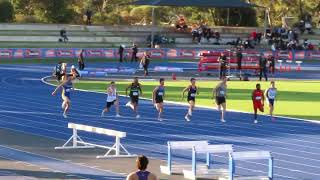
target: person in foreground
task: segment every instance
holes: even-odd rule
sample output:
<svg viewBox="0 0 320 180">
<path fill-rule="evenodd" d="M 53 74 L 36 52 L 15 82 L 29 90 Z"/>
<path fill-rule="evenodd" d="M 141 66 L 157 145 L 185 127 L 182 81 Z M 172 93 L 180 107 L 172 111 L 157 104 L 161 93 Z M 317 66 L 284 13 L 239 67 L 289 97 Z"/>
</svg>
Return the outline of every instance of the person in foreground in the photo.
<svg viewBox="0 0 320 180">
<path fill-rule="evenodd" d="M 163 105 L 164 98 L 165 96 L 164 79 L 162 78 L 161 77 L 159 81 L 160 85 L 156 87 L 153 91 L 152 97 L 154 106 L 155 106 L 158 112 L 158 120 L 161 121 L 162 121 Z"/>
<path fill-rule="evenodd" d="M 136 165 L 138 170 L 134 172 L 133 172 L 128 175 L 126 180 L 158 180 L 158 178 L 152 173 L 148 171 L 147 172 L 147 167 L 149 162 L 147 157 L 143 155 L 142 156 L 138 156 L 136 160 Z"/>
<path fill-rule="evenodd" d="M 121 117 L 119 113 L 119 104 L 118 95 L 115 83 L 113 80 L 110 84 L 110 85 L 107 89 L 107 101 L 106 105 L 101 114 L 101 117 L 104 117 L 104 113 L 109 111 L 112 105 L 115 105 L 116 111 L 116 117 Z"/>
<path fill-rule="evenodd" d="M 258 123 L 257 116 L 257 110 L 261 110 L 259 111 L 264 112 L 264 93 L 261 89 L 261 85 L 258 83 L 257 85 L 256 83 L 256 88 L 252 93 L 252 98 L 254 110 L 254 122 L 255 124 Z"/>
<path fill-rule="evenodd" d="M 271 81 L 270 86 L 266 91 L 265 96 L 267 97 L 269 104 L 269 109 L 270 107 L 269 111 L 270 115 L 272 121 L 275 121 L 275 118 L 273 116 L 274 107 L 274 103 L 276 99 L 277 93 L 277 88 L 275 86 L 275 82 L 273 81 Z"/>
<path fill-rule="evenodd" d="M 65 118 L 69 117 L 67 115 L 67 113 L 71 105 L 71 92 L 73 88 L 73 83 L 71 82 L 75 79 L 75 75 L 73 74 L 64 74 L 64 76 L 62 78 L 63 82 L 59 85 L 56 88 L 52 93 L 53 97 L 59 89 L 62 88 L 62 97 L 63 103 L 62 101 L 62 106 L 61 106 L 64 111 L 63 112 L 63 117 Z"/>
<path fill-rule="evenodd" d="M 227 78 L 225 77 L 223 77 L 221 82 L 214 88 L 212 93 L 213 95 L 212 100 L 215 96 L 215 103 L 216 103 L 218 107 L 218 111 L 221 111 L 221 122 L 226 122 L 225 119 L 226 105 L 227 87 Z"/>
<path fill-rule="evenodd" d="M 184 98 L 185 92 L 188 92 L 187 100 L 189 104 L 189 108 L 187 114 L 185 116 L 186 121 L 190 121 L 190 118 L 192 115 L 193 110 L 195 106 L 195 99 L 198 94 L 199 94 L 198 87 L 196 85 L 196 80 L 195 78 L 191 78 L 190 80 L 191 84 L 184 89 L 182 95 L 182 99 Z"/>
<path fill-rule="evenodd" d="M 131 108 L 135 113 L 136 114 L 136 118 L 140 118 L 140 115 L 138 113 L 138 108 L 139 96 L 142 95 L 141 83 L 140 85 L 138 77 L 135 77 L 133 83 L 130 84 L 126 89 L 126 97 L 128 94 L 128 88 L 130 91 L 129 97 L 130 95 L 130 100 L 126 105 L 126 106 Z"/>
</svg>

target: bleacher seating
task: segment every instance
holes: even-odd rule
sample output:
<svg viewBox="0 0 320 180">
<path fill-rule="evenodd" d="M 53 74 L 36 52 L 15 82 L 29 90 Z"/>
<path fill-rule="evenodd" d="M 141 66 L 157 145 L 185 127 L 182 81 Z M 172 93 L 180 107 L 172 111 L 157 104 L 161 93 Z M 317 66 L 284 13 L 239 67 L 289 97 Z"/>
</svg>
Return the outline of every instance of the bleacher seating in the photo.
<svg viewBox="0 0 320 180">
<path fill-rule="evenodd" d="M 123 25 L 115 26 L 96 26 L 74 25 L 46 24 L 0 24 L 0 47 L 117 47 L 122 44 L 130 46 L 133 42 L 139 44 L 139 47 L 146 47 L 147 45 L 146 39 L 150 34 L 152 27 L 150 26 L 127 26 Z M 250 32 L 255 31 L 263 32 L 263 29 L 234 27 L 216 27 L 212 30 L 218 30 L 221 34 L 220 45 L 213 45 L 214 39 L 209 42 L 205 39 L 203 39 L 200 45 L 192 41 L 191 33 L 185 33 L 177 32 L 171 27 L 163 27 L 161 26 L 153 28 L 155 33 L 169 38 L 173 38 L 176 44 L 172 44 L 168 47 L 185 48 L 197 48 L 201 47 L 208 48 L 217 48 L 221 49 L 231 47 L 225 43 L 233 41 L 238 37 L 245 39 L 247 38 Z M 62 28 L 66 29 L 68 37 L 70 41 L 67 43 L 57 43 L 60 36 L 59 32 Z M 310 36 L 309 40 L 317 45 L 320 41 L 319 36 L 314 35 Z M 262 41 L 265 46 L 267 42 Z"/>
</svg>

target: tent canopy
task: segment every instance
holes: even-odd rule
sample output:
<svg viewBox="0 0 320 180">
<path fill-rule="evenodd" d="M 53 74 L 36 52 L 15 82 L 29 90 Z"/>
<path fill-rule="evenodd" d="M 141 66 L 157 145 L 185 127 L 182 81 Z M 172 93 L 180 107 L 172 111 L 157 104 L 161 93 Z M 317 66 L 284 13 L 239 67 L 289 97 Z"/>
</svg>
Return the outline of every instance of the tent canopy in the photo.
<svg viewBox="0 0 320 180">
<path fill-rule="evenodd" d="M 200 7 L 213 8 L 213 7 L 220 8 L 240 8 L 259 7 L 257 5 L 249 3 L 244 2 L 240 0 L 137 0 L 129 4 L 134 5 L 141 5 L 160 6 L 186 6 Z"/>
</svg>

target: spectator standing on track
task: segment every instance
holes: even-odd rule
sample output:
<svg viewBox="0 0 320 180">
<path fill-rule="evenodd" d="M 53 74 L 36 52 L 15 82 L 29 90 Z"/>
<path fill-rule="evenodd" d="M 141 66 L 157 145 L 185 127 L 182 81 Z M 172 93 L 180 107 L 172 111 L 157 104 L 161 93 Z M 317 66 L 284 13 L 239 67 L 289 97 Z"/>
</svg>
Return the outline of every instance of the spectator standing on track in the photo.
<svg viewBox="0 0 320 180">
<path fill-rule="evenodd" d="M 237 68 L 239 72 L 239 77 L 241 78 L 242 63 L 242 60 L 243 56 L 241 48 L 238 48 L 236 53 L 237 61 Z"/>
<path fill-rule="evenodd" d="M 258 123 L 257 116 L 257 110 L 261 110 L 259 111 L 264 112 L 264 93 L 261 89 L 261 85 L 260 84 L 256 84 L 256 88 L 252 93 L 252 98 L 254 110 L 254 122 L 255 124 Z"/>
<path fill-rule="evenodd" d="M 227 88 L 227 78 L 225 77 L 223 77 L 221 82 L 213 89 L 212 94 L 213 95 L 212 98 L 213 100 L 215 97 L 215 103 L 216 103 L 218 107 L 218 111 L 221 111 L 221 122 L 226 122 L 224 116 L 225 118 L 226 106 Z"/>
<path fill-rule="evenodd" d="M 85 65 L 84 62 L 84 49 L 81 49 L 80 53 L 78 57 L 78 66 L 79 70 L 84 70 Z"/>
<path fill-rule="evenodd" d="M 274 56 L 270 56 L 268 60 L 269 62 L 269 75 L 270 73 L 273 77 L 274 76 L 275 70 L 275 57 Z"/>
<path fill-rule="evenodd" d="M 136 44 L 133 44 L 132 51 L 132 53 L 131 62 L 135 61 L 136 63 L 138 60 L 137 54 L 138 52 L 138 48 Z"/>
<path fill-rule="evenodd" d="M 122 63 L 123 61 L 123 57 L 124 59 L 123 54 L 124 56 L 125 45 L 120 45 L 118 52 L 119 56 L 119 62 Z"/>
<path fill-rule="evenodd" d="M 152 173 L 148 171 L 147 172 L 147 167 L 149 162 L 147 157 L 143 155 L 142 156 L 138 156 L 136 160 L 136 166 L 138 170 L 134 172 L 133 172 L 128 175 L 126 180 L 158 180 L 158 178 Z"/>
<path fill-rule="evenodd" d="M 57 79 L 58 82 L 60 82 L 62 78 L 63 74 L 62 67 L 63 63 L 61 61 L 59 62 L 58 63 L 55 67 L 54 70 L 54 75 Z"/>
<path fill-rule="evenodd" d="M 267 59 L 265 58 L 263 53 L 261 53 L 259 61 L 259 67 L 260 71 L 259 78 L 260 82 L 262 79 L 262 74 L 264 77 L 266 82 L 267 80 L 268 82 L 267 71 Z"/>
<path fill-rule="evenodd" d="M 220 64 L 220 74 L 219 78 L 221 79 L 226 76 L 227 66 L 227 58 L 225 54 L 223 53 L 225 52 L 222 52 L 218 60 L 218 61 Z"/>
<path fill-rule="evenodd" d="M 60 30 L 60 35 L 62 39 L 63 43 L 64 42 L 70 41 L 69 40 L 67 36 L 67 33 L 65 28 L 64 28 Z"/>
<path fill-rule="evenodd" d="M 149 52 L 145 52 L 142 58 L 141 57 L 141 61 L 140 63 L 142 66 L 144 70 L 144 76 L 148 76 L 149 74 L 148 69 L 150 62 L 150 57 L 151 57 Z"/>
</svg>

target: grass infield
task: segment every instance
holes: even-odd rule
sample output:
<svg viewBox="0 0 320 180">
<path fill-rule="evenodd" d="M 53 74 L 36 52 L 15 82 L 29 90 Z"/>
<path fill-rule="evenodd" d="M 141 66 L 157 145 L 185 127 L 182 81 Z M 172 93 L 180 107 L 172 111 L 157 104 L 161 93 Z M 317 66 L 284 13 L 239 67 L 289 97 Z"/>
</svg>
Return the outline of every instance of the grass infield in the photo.
<svg viewBox="0 0 320 180">
<path fill-rule="evenodd" d="M 278 96 L 275 105 L 275 115 L 306 119 L 315 120 L 320 120 L 320 113 L 319 109 L 320 99 L 320 81 L 276 81 L 276 86 L 278 89 Z M 251 92 L 255 87 L 256 83 L 260 83 L 263 90 L 267 89 L 269 86 L 269 82 L 264 82 L 250 81 L 246 82 L 242 81 L 229 81 L 228 85 L 227 108 L 237 110 L 248 112 L 252 112 Z M 200 93 L 196 100 L 196 104 L 210 107 L 214 107 L 213 100 L 211 99 L 212 95 L 212 89 L 217 85 L 218 81 L 197 81 L 197 85 Z M 189 81 L 183 80 L 179 81 L 165 81 L 166 91 L 166 100 L 178 102 L 186 102 L 186 98 L 182 100 L 181 97 L 183 88 L 189 84 Z M 104 92 L 109 82 L 105 81 L 90 81 L 82 80 L 75 84 L 75 88 L 103 92 Z M 156 81 L 141 81 L 143 92 L 143 97 L 147 98 L 151 98 L 152 89 L 159 83 Z M 125 95 L 125 88 L 131 82 L 125 81 L 117 81 L 116 83 L 119 94 Z M 269 109 L 270 108 L 266 107 L 264 115 L 268 113 Z M 269 106 L 266 102 L 265 106 Z"/>
</svg>

